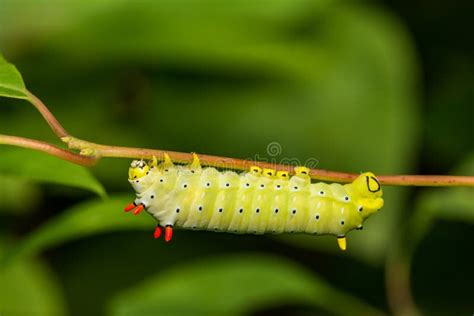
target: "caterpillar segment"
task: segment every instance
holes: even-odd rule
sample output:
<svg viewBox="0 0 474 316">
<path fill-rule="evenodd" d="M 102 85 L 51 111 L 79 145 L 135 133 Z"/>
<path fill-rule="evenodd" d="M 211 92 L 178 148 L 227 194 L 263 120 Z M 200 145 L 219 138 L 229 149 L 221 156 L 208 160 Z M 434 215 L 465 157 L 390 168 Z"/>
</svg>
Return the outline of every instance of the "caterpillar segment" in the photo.
<svg viewBox="0 0 474 316">
<path fill-rule="evenodd" d="M 252 166 L 249 171 L 239 174 L 229 171 L 222 172 L 210 167 L 202 168 L 198 156 L 193 152 L 193 161 L 187 166 L 174 165 L 169 156 L 165 154 L 160 164 L 154 156 L 151 161 L 137 160 L 132 161 L 128 174 L 130 183 L 136 192 L 136 200 L 125 207 L 125 211 L 137 215 L 144 210 L 157 220 L 158 224 L 154 232 L 154 238 L 158 238 L 164 233 L 165 242 L 171 241 L 174 227 L 195 230 L 208 230 L 221 232 L 262 234 L 299 233 L 318 235 L 328 234 L 336 236 L 338 245 L 341 250 L 347 250 L 346 234 L 353 229 L 362 230 L 364 220 L 383 207 L 382 189 L 375 175 L 369 172 L 360 174 L 352 183 L 343 185 L 335 183 L 312 183 L 309 174 L 309 169 L 305 167 L 295 167 L 293 177 L 286 171 L 280 171 Z"/>
</svg>

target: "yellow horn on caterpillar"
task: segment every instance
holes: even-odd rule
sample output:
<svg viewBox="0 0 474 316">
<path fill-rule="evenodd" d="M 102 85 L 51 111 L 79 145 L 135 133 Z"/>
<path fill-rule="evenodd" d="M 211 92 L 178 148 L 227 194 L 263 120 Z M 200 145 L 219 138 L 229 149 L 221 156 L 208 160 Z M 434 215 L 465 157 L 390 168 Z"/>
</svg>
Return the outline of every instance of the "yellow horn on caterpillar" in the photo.
<svg viewBox="0 0 474 316">
<path fill-rule="evenodd" d="M 310 170 L 309 168 L 302 166 L 298 166 L 300 167 L 295 167 L 294 170 L 296 175 L 301 177 L 304 178 L 309 178 L 309 174 Z"/>
<path fill-rule="evenodd" d="M 272 178 L 274 177 L 276 172 L 274 171 L 276 170 L 264 168 L 263 170 L 263 174 L 265 177 Z"/>
<path fill-rule="evenodd" d="M 258 175 L 258 176 L 262 174 L 262 169 L 260 167 L 256 166 L 252 166 L 251 165 L 250 170 L 254 175 Z"/>
<path fill-rule="evenodd" d="M 277 177 L 278 178 L 282 180 L 288 180 L 289 176 L 289 172 L 285 171 L 278 171 L 276 175 Z"/>
<path fill-rule="evenodd" d="M 190 163 L 190 168 L 194 169 L 198 169 L 201 168 L 200 162 L 199 158 L 197 154 L 193 152 L 192 155 L 193 157 L 191 165 Z"/>
<path fill-rule="evenodd" d="M 162 165 L 163 168 L 166 168 L 174 166 L 174 165 L 171 159 L 167 153 L 164 153 L 164 159 Z"/>
<path fill-rule="evenodd" d="M 157 159 L 156 156 L 154 156 L 153 154 L 152 159 L 149 163 L 150 166 L 155 167 L 158 165 Z"/>
<path fill-rule="evenodd" d="M 338 237 L 337 240 L 338 244 L 340 249 L 344 251 L 346 250 L 346 238 L 344 237 Z"/>
</svg>

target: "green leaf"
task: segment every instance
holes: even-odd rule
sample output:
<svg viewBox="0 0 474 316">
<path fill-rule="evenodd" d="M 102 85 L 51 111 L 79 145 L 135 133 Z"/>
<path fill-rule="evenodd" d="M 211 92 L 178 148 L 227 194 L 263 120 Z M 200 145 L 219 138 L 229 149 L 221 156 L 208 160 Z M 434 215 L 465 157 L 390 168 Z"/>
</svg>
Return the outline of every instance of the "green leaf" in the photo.
<svg viewBox="0 0 474 316">
<path fill-rule="evenodd" d="M 19 177 L 6 176 L 0 173 L 0 182 L 1 186 L 0 193 L 0 214 L 4 212 L 9 213 L 22 214 L 30 212 L 33 208 L 33 206 L 37 204 L 41 196 L 39 188 L 35 185 L 27 180 L 18 178 Z M 19 199 L 18 196 L 27 196 L 27 199 Z"/>
<path fill-rule="evenodd" d="M 13 64 L 7 62 L 4 58 L 0 52 L 0 96 L 22 99 L 28 99 L 27 91 L 24 84 L 22 77 L 20 73 Z"/>
<path fill-rule="evenodd" d="M 5 269 L 0 269 L 0 315 L 43 315 L 54 316 L 65 315 L 65 304 L 59 284 L 55 280 L 53 275 L 41 261 L 37 260 L 21 260 Z M 0 247 L 0 256 L 4 254 L 4 240 L 2 240 Z"/>
<path fill-rule="evenodd" d="M 474 188 L 470 187 L 464 187 L 462 188 L 455 188 L 441 189 L 437 192 L 433 191 L 422 197 L 420 207 L 430 214 L 430 215 L 441 219 L 459 221 L 471 223 L 474 223 Z"/>
<path fill-rule="evenodd" d="M 28 257 L 36 254 L 46 249 L 60 245 L 72 240 L 79 239 L 90 235 L 114 231 L 140 229 L 154 227 L 153 219 L 149 216 L 134 216 L 129 213 L 123 212 L 123 207 L 135 198 L 131 194 L 127 196 L 115 196 L 105 200 L 96 200 L 90 201 L 77 205 L 53 218 L 33 232 L 14 247 L 12 251 L 5 256 L 3 263 L 7 262 L 10 263 L 24 257 Z"/>
<path fill-rule="evenodd" d="M 102 197 L 106 196 L 105 189 L 85 167 L 82 167 L 46 154 L 25 149 L 17 148 L 0 147 L 0 174 L 19 177 L 36 181 L 70 186 L 88 190 L 93 192 Z"/>
<path fill-rule="evenodd" d="M 133 315 L 156 315 L 157 311 L 164 315 L 247 315 L 255 308 L 295 303 L 317 307 L 338 315 L 373 315 L 381 313 L 361 301 L 333 287 L 304 268 L 281 257 L 243 254 L 236 256 L 200 259 L 194 262 L 182 264 L 149 278 L 141 284 L 120 294 L 110 302 L 110 315 L 116 316 Z"/>
</svg>

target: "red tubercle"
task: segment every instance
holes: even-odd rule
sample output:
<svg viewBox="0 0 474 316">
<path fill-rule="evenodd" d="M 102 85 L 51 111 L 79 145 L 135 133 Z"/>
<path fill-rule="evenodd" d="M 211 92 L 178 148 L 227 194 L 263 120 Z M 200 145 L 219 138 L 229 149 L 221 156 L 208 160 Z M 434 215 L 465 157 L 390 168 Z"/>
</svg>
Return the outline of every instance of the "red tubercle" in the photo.
<svg viewBox="0 0 474 316">
<path fill-rule="evenodd" d="M 135 203 L 131 203 L 127 205 L 124 209 L 125 212 L 129 212 L 130 211 L 136 207 Z"/>
<path fill-rule="evenodd" d="M 154 238 L 157 239 L 161 236 L 162 232 L 162 228 L 159 226 L 157 226 L 154 232 Z"/>
<path fill-rule="evenodd" d="M 166 226 L 165 231 L 165 241 L 168 242 L 171 240 L 173 233 L 173 228 L 170 226 Z"/>
<path fill-rule="evenodd" d="M 145 207 L 141 204 L 136 207 L 135 208 L 133 212 L 134 215 L 138 215 L 144 208 Z"/>
</svg>

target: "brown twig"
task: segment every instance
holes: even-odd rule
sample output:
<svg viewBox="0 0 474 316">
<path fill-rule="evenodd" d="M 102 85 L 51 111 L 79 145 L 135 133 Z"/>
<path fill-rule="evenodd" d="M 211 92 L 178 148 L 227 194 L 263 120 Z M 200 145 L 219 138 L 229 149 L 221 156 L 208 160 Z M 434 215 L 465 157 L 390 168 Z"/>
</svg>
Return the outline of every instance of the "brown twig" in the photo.
<svg viewBox="0 0 474 316">
<path fill-rule="evenodd" d="M 62 138 L 72 149 L 77 149 L 84 153 L 99 157 L 131 158 L 132 159 L 150 159 L 154 156 L 159 160 L 163 159 L 166 152 L 175 163 L 191 163 L 193 154 L 170 151 L 129 147 L 122 147 L 96 144 L 71 137 Z M 380 183 L 386 185 L 409 186 L 474 186 L 474 177 L 466 176 L 417 175 L 378 175 L 377 177 Z M 247 170 L 254 165 L 264 168 L 274 169 L 278 171 L 286 171 L 293 172 L 293 166 L 262 162 L 258 162 L 251 160 L 247 160 L 199 154 L 199 157 L 202 165 L 235 170 Z M 316 180 L 331 181 L 345 183 L 353 181 L 358 175 L 354 173 L 347 173 L 318 169 L 311 169 L 310 174 L 311 178 Z"/>
<path fill-rule="evenodd" d="M 150 159 L 154 156 L 161 161 L 166 152 L 175 163 L 191 163 L 193 154 L 153 149 L 112 146 L 93 143 L 70 136 L 40 99 L 28 92 L 29 100 L 41 114 L 56 135 L 72 149 L 81 150 L 79 155 L 46 143 L 34 140 L 10 136 L 3 136 L 3 143 L 42 151 L 66 160 L 82 165 L 92 165 L 103 157 L 142 159 Z M 474 186 L 474 176 L 413 175 L 378 175 L 379 182 L 384 185 L 409 186 Z M 236 170 L 248 170 L 250 166 L 255 165 L 264 168 L 270 168 L 279 171 L 293 171 L 293 166 L 276 164 L 200 154 L 201 165 Z M 317 180 L 340 182 L 344 183 L 353 181 L 359 174 L 332 171 L 320 169 L 314 169 L 309 172 L 312 179 Z"/>
<path fill-rule="evenodd" d="M 0 144 L 9 145 L 41 151 L 57 157 L 61 159 L 65 160 L 84 166 L 91 166 L 95 164 L 96 160 L 92 157 L 86 157 L 58 147 L 54 145 L 44 142 L 15 136 L 3 135 L 0 134 Z"/>
<path fill-rule="evenodd" d="M 394 315 L 399 316 L 420 316 L 421 314 L 416 305 L 413 299 L 411 288 L 410 263 L 406 256 L 402 253 L 400 249 L 391 249 L 387 256 L 387 259 L 385 268 L 386 278 L 385 277 L 386 285 L 386 292 L 389 305 Z"/>
<path fill-rule="evenodd" d="M 50 112 L 46 105 L 38 98 L 30 92 L 26 91 L 29 99 L 28 100 L 40 113 L 48 124 L 54 133 L 60 138 L 69 136 L 69 134 L 62 126 L 57 120 L 54 115 Z"/>
</svg>

